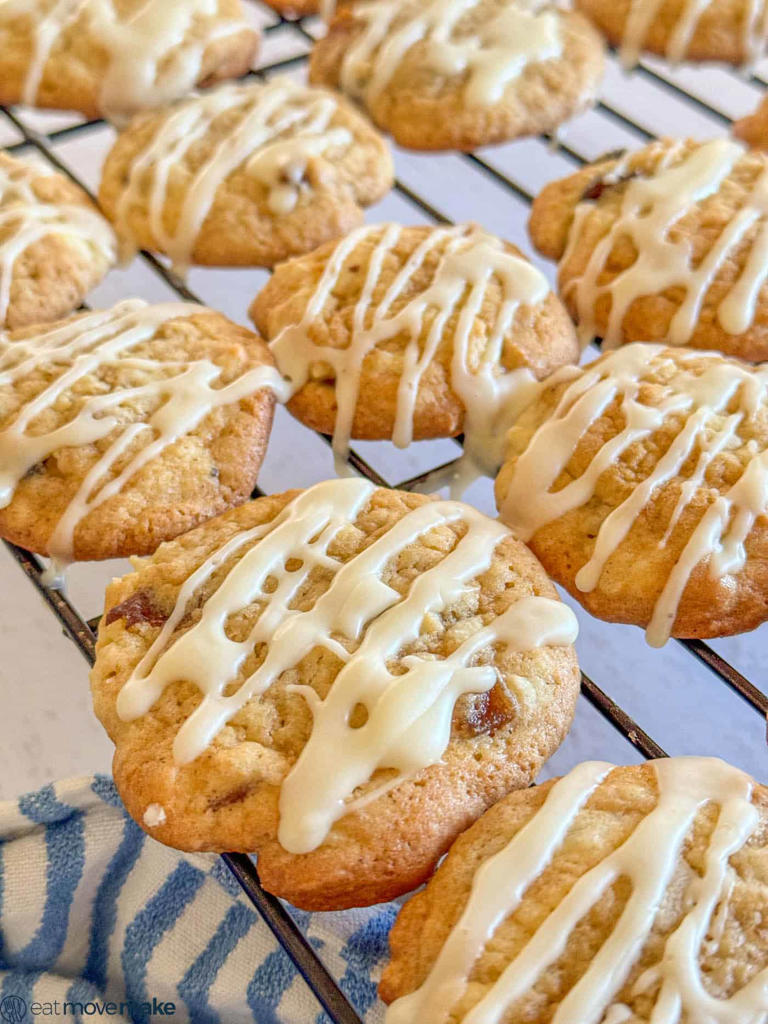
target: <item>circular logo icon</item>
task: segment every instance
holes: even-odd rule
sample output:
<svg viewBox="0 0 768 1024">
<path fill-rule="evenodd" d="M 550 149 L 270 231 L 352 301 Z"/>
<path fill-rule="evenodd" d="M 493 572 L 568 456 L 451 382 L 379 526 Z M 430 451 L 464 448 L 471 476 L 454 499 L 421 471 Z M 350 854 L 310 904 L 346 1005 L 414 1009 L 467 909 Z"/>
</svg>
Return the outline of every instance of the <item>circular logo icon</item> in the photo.
<svg viewBox="0 0 768 1024">
<path fill-rule="evenodd" d="M 12 995 L 3 998 L 0 1002 L 0 1014 L 8 1024 L 22 1024 L 26 1017 L 27 1007 L 25 1000 L 18 996 Z"/>
</svg>

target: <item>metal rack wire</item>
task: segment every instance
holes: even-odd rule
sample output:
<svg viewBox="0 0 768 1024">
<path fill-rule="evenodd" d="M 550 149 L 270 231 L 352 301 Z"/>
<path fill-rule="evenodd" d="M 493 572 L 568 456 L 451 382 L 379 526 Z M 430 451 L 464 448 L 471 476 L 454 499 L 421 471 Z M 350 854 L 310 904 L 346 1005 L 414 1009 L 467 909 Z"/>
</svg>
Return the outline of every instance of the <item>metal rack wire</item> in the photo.
<svg viewBox="0 0 768 1024">
<path fill-rule="evenodd" d="M 525 159 L 512 165 L 492 151 L 451 156 L 470 167 L 480 187 L 484 179 L 513 200 L 525 204 L 531 202 L 537 182 L 562 174 L 615 146 L 615 140 L 638 145 L 655 136 L 642 115 L 603 97 L 592 115 L 592 130 L 566 132 L 557 140 L 538 140 L 535 151 L 528 150 L 535 166 L 531 175 Z M 245 854 L 224 855 L 227 865 L 311 989 L 334 1024 L 359 1024 L 361 1019 L 281 902 L 261 888 L 255 862 Z M 675 103 L 681 103 L 712 132 L 721 131 L 730 123 L 729 114 L 719 107 L 717 94 L 700 75 L 674 71 L 657 61 L 645 61 L 634 72 L 637 78 Z M 13 544 L 5 545 L 89 664 L 94 660 L 96 619 L 86 620 L 64 594 L 43 586 L 41 560 Z M 56 151 L 57 145 L 104 126 L 101 121 L 80 121 L 43 134 L 30 125 L 27 113 L 0 107 L 0 118 L 18 134 L 19 141 L 7 147 L 10 151 L 33 148 L 52 165 L 85 187 L 81 178 Z M 646 758 L 666 756 L 663 748 L 600 686 L 585 674 L 581 675 L 583 696 L 622 737 Z M 705 642 L 688 639 L 679 643 L 763 718 L 768 712 L 768 696 Z M 263 29 L 266 37 L 285 37 L 297 51 L 259 67 L 251 73 L 260 76 L 301 70 L 316 30 L 313 21 L 289 21 L 270 14 L 270 21 Z M 418 182 L 398 177 L 394 191 L 427 222 L 450 222 L 440 202 L 424 197 Z M 379 485 L 406 488 L 418 487 L 435 468 L 397 482 L 389 481 L 357 451 L 351 451 L 349 460 L 354 469 Z M 157 258 L 144 252 L 140 257 L 181 299 L 200 301 L 192 291 Z M 745 80 L 729 75 L 735 87 L 753 90 L 767 81 L 758 71 Z M 601 146 L 595 126 L 599 137 L 605 131 L 607 144 Z"/>
</svg>

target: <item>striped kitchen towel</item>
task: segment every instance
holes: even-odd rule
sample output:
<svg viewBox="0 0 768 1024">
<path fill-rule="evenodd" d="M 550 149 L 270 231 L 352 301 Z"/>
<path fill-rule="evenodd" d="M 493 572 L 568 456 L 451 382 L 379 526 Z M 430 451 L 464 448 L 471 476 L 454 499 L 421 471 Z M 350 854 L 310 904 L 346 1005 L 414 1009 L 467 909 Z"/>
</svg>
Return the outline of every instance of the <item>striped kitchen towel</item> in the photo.
<svg viewBox="0 0 768 1024">
<path fill-rule="evenodd" d="M 153 1024 L 170 1017 L 195 1024 L 320 1024 L 327 1019 L 218 856 L 182 855 L 148 838 L 125 812 L 110 779 L 98 776 L 56 783 L 12 802 L 0 803 L 0 1024 L 30 1024 L 39 1017 L 91 1021 L 96 1017 Z M 329 914 L 293 912 L 297 922 L 367 1024 L 380 1022 L 384 1013 L 375 988 L 386 956 L 388 933 L 397 907 L 389 905 L 368 910 Z"/>
</svg>

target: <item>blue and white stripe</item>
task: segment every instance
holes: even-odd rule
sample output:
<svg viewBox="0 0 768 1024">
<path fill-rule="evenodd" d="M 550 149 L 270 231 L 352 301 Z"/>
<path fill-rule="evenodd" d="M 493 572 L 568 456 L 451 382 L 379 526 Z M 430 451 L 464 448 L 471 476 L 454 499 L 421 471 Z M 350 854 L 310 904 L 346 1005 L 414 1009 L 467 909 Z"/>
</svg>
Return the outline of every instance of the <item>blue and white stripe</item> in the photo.
<svg viewBox="0 0 768 1024">
<path fill-rule="evenodd" d="M 0 999 L 17 996 L 26 1004 L 62 1002 L 174 1002 L 174 1021 L 195 1024 L 318 1024 L 327 1020 L 290 963 L 218 857 L 182 855 L 151 840 L 126 815 L 110 779 L 98 776 L 61 782 L 0 806 Z M 332 914 L 296 913 L 296 920 L 367 1024 L 378 1024 L 384 1015 L 375 990 L 387 952 L 386 936 L 397 908 L 390 906 Z M 138 1006 L 130 1016 L 111 1016 L 109 1020 L 147 1024 L 162 1019 L 144 1014 Z M 38 1019 L 29 1012 L 23 1023 Z"/>
</svg>

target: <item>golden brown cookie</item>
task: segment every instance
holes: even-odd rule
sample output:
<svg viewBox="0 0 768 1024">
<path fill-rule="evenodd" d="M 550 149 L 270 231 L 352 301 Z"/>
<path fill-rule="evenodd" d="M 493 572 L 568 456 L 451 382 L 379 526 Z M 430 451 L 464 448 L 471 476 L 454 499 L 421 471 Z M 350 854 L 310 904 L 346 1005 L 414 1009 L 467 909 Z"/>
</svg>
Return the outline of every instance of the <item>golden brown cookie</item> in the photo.
<svg viewBox="0 0 768 1024">
<path fill-rule="evenodd" d="M 577 0 L 575 6 L 588 17 L 613 45 L 620 47 L 622 61 L 627 67 L 635 64 L 642 52 L 656 53 L 676 62 L 684 60 L 701 61 L 716 60 L 736 64 L 755 61 L 764 54 L 766 41 L 764 0 L 710 0 L 703 4 L 689 0 Z"/>
<path fill-rule="evenodd" d="M 503 520 L 532 548 L 550 574 L 598 618 L 647 626 L 649 643 L 661 644 L 669 637 L 713 637 L 751 630 L 768 617 L 768 366 L 755 367 L 708 352 L 635 344 L 607 354 L 583 369 L 566 368 L 541 385 L 540 393 L 508 434 L 506 460 L 496 481 L 496 499 Z"/>
<path fill-rule="evenodd" d="M 116 745 L 113 776 L 130 814 L 160 841 L 185 850 L 257 851 L 260 877 L 267 889 L 304 908 L 331 909 L 376 903 L 421 884 L 458 833 L 508 790 L 527 786 L 564 737 L 572 717 L 580 679 L 573 647 L 575 620 L 531 554 L 503 525 L 460 503 L 374 487 L 367 480 L 348 478 L 251 502 L 160 548 L 150 561 L 108 588 L 92 680 L 95 710 Z"/>
<path fill-rule="evenodd" d="M 93 205 L 84 191 L 65 177 L 34 161 L 20 160 L 0 151 L 0 325 L 15 328 L 56 319 L 69 313 L 80 305 L 89 290 L 99 282 L 116 259 L 116 239 L 110 226 Z"/>
<path fill-rule="evenodd" d="M 287 407 L 302 423 L 334 437 L 334 452 L 345 458 L 350 438 L 376 440 L 391 438 L 401 447 L 420 439 L 465 435 L 465 449 L 478 467 L 495 475 L 501 460 L 503 437 L 511 422 L 521 386 L 579 358 L 578 343 L 569 317 L 543 277 L 515 248 L 472 224 L 449 227 L 403 227 L 386 224 L 364 227 L 341 240 L 279 266 L 250 309 L 258 329 L 269 342 L 279 370 L 291 383 L 293 394 Z"/>
<path fill-rule="evenodd" d="M 733 134 L 745 142 L 751 147 L 757 149 L 768 149 L 768 95 L 761 100 L 757 108 L 752 114 L 738 120 L 733 125 Z"/>
<path fill-rule="evenodd" d="M 480 1024 L 551 1024 L 648 1024 L 659 1021 L 762 1021 L 768 1011 L 768 944 L 764 924 L 768 909 L 768 791 L 741 771 L 715 758 L 683 757 L 618 768 L 599 762 L 580 764 L 566 777 L 506 796 L 459 838 L 429 884 L 403 907 L 390 936 L 392 958 L 381 979 L 380 994 L 390 1005 L 385 1024 Z"/>
<path fill-rule="evenodd" d="M 632 341 L 656 341 L 720 351 L 751 360 L 768 359 L 768 223 L 764 196 L 768 195 L 768 155 L 749 151 L 731 139 L 721 138 L 703 143 L 661 140 L 621 157 L 608 159 L 546 186 L 534 202 L 529 226 L 533 243 L 542 254 L 559 261 L 558 291 L 577 322 L 584 343 L 599 335 L 609 347 Z"/>
<path fill-rule="evenodd" d="M 244 74 L 250 67 L 258 45 L 258 34 L 245 19 L 241 0 L 9 0 L 0 6 L 0 47 L 3 57 L 0 73 L 0 103 L 7 104 L 23 102 L 40 107 L 78 110 L 91 119 L 100 116 L 123 117 L 140 110 L 159 106 L 188 93 L 194 86 Z"/>
<path fill-rule="evenodd" d="M 149 304 L 133 299 L 106 311 L 89 312 L 45 327 L 26 328 L 0 336 L 0 536 L 26 548 L 65 561 L 151 553 L 162 542 L 247 499 L 253 489 L 270 430 L 277 377 L 268 350 L 259 337 L 206 308 L 186 303 Z"/>
<path fill-rule="evenodd" d="M 310 63 L 310 81 L 340 89 L 363 103 L 376 124 L 406 147 L 423 150 L 468 149 L 550 130 L 592 103 L 603 71 L 603 45 L 597 33 L 579 14 L 516 0 L 395 0 L 382 4 L 358 2 L 345 5 L 331 22 L 328 34 L 314 45 Z"/>
<path fill-rule="evenodd" d="M 227 85 L 159 111 L 136 117 L 118 138 L 104 165 L 99 200 L 121 234 L 139 246 L 167 253 L 182 271 L 190 262 L 212 265 L 271 265 L 280 260 L 308 250 L 357 226 L 363 218 L 362 207 L 380 199 L 392 187 L 393 167 L 386 143 L 363 116 L 342 98 L 324 90 L 301 86 L 280 76 L 265 83 Z"/>
</svg>

